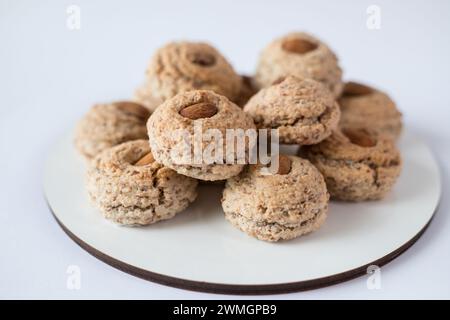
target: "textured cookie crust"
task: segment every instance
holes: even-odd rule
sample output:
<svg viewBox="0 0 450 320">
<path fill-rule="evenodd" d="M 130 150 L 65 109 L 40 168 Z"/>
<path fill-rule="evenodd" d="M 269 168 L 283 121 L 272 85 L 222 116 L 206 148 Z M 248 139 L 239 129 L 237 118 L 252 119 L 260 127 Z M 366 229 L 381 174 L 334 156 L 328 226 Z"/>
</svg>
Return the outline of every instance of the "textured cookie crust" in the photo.
<svg viewBox="0 0 450 320">
<path fill-rule="evenodd" d="M 318 229 L 326 219 L 329 197 L 323 177 L 315 167 L 307 160 L 293 156 L 289 156 L 292 162 L 290 172 L 286 174 L 262 175 L 260 165 L 251 165 L 245 168 L 239 176 L 228 179 L 223 193 L 222 204 L 226 219 L 239 229 L 258 239 L 268 241 L 274 241 L 291 239 Z"/>
<path fill-rule="evenodd" d="M 303 78 L 312 78 L 325 84 L 336 98 L 340 95 L 343 86 L 342 79 L 342 71 L 338 64 L 338 60 L 336 56 L 327 45 L 309 34 L 301 33 L 291 33 L 275 40 L 266 47 L 261 53 L 255 77 L 256 82 L 259 87 L 266 87 L 270 85 L 279 78 L 294 75 Z"/>
<path fill-rule="evenodd" d="M 241 85 L 241 78 L 223 56 L 213 47 L 205 43 L 181 42 L 172 42 L 161 48 L 156 52 L 151 61 L 147 70 L 147 78 L 149 91 L 158 99 L 163 101 L 174 96 L 179 93 L 187 91 L 200 89 L 211 90 L 227 97 L 234 102 L 238 97 Z"/>
<path fill-rule="evenodd" d="M 76 147 L 81 154 L 87 158 L 90 159 L 104 150 L 121 143 L 132 140 L 147 138 L 146 122 L 151 113 L 141 106 L 130 103 L 141 112 L 137 113 L 130 112 L 120 106 L 127 104 L 131 102 L 116 102 L 114 103 L 94 105 L 78 123 L 75 130 L 75 138 L 74 142 Z"/>
<path fill-rule="evenodd" d="M 258 128 L 267 128 L 278 129 L 280 143 L 306 145 L 318 143 L 330 135 L 333 130 L 337 127 L 339 121 L 340 113 L 339 107 L 335 101 L 334 97 L 324 85 L 312 79 L 301 79 L 293 76 L 289 76 L 283 80 L 269 87 L 261 90 L 251 98 L 243 110 L 252 116 Z"/>
<path fill-rule="evenodd" d="M 243 75 L 242 77 L 241 75 L 241 88 L 239 92 L 238 97 L 235 102 L 238 106 L 243 107 L 244 107 L 251 97 L 256 94 L 258 90 L 257 89 L 254 83 L 254 79 L 252 77 Z"/>
<path fill-rule="evenodd" d="M 195 124 L 201 124 L 202 133 L 209 129 L 217 129 L 222 133 L 224 145 L 226 142 L 226 129 L 256 129 L 251 117 L 244 113 L 238 106 L 231 102 L 225 97 L 211 91 L 201 90 L 196 90 L 179 94 L 168 100 L 158 107 L 149 119 L 147 125 L 152 153 L 157 161 L 174 170 L 181 174 L 196 178 L 202 180 L 222 180 L 238 174 L 243 169 L 243 164 L 226 164 L 225 159 L 223 164 L 217 163 L 180 163 L 177 159 L 173 159 L 171 155 L 172 150 L 181 150 L 186 144 L 185 140 L 175 133 L 180 130 L 184 130 L 189 134 L 192 148 L 189 150 L 193 154 Z M 187 106 L 190 106 L 202 102 L 206 102 L 215 105 L 217 109 L 217 113 L 209 118 L 194 120 L 184 117 L 180 114 L 180 110 Z M 223 153 L 224 159 L 231 157 L 236 158 L 234 153 L 226 147 Z M 201 150 L 206 150 L 211 143 L 208 141 L 200 141 L 201 145 Z M 246 148 L 247 152 L 252 146 L 247 143 Z"/>
<path fill-rule="evenodd" d="M 375 200 L 383 198 L 390 191 L 400 174 L 402 165 L 400 154 L 394 144 L 393 140 L 382 137 L 376 137 L 376 135 L 365 130 L 349 130 L 344 133 L 336 131 L 327 139 L 317 145 L 304 147 L 301 151 L 318 169 L 323 175 L 332 198 L 337 199 L 351 201 Z"/>
<path fill-rule="evenodd" d="M 146 108 L 152 112 L 163 102 L 161 99 L 155 97 L 150 90 L 147 82 L 138 88 L 137 88 L 132 99 L 136 102 L 141 104 L 146 107 Z"/>
<path fill-rule="evenodd" d="M 176 172 L 155 162 L 142 166 L 133 165 L 150 151 L 148 140 L 136 140 L 127 142 L 106 150 L 92 160 L 87 175 L 87 189 L 92 201 L 97 205 L 105 217 L 121 225 L 145 225 L 174 217 L 179 212 L 185 209 L 189 204 L 195 200 L 197 193 L 197 180 L 177 174 Z"/>
<path fill-rule="evenodd" d="M 397 139 L 402 131 L 402 115 L 397 108 L 393 100 L 386 94 L 376 89 L 358 83 L 350 82 L 345 85 L 342 96 L 338 100 L 341 110 L 341 115 L 340 126 L 344 129 L 350 129 L 367 128 L 379 135 L 383 135 L 393 139 Z"/>
</svg>

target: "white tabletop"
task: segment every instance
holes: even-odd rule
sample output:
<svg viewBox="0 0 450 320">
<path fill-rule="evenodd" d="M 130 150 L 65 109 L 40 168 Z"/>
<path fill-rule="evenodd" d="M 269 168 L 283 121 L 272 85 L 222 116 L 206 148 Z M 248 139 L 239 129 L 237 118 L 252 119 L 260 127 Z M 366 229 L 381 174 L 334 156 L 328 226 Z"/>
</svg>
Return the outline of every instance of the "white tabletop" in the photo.
<svg viewBox="0 0 450 320">
<path fill-rule="evenodd" d="M 367 286 L 368 276 L 330 287 L 307 292 L 259 297 L 288 299 L 341 298 L 450 298 L 450 201 L 446 197 L 450 187 L 450 64 L 449 59 L 450 1 L 377 1 L 375 11 L 365 12 L 373 1 L 278 1 L 268 5 L 260 1 L 218 2 L 208 1 L 168 1 L 158 4 L 147 1 L 48 1 L 44 2 L 0 0 L 0 165 L 2 169 L 0 188 L 0 298 L 135 298 L 156 299 L 237 298 L 241 297 L 205 294 L 176 289 L 141 280 L 111 267 L 91 256 L 69 239 L 57 225 L 48 211 L 42 192 L 42 169 L 47 153 L 58 136 L 71 129 L 78 118 L 95 102 L 127 98 L 142 81 L 148 60 L 154 50 L 166 42 L 177 39 L 206 40 L 218 47 L 240 72 L 252 73 L 260 49 L 275 37 L 292 30 L 307 30 L 325 40 L 339 55 L 346 79 L 363 80 L 388 92 L 398 103 L 404 114 L 407 130 L 413 130 L 423 136 L 435 154 L 442 168 L 443 197 L 440 208 L 427 231 L 413 247 L 380 270 L 380 286 Z M 375 29 L 377 9 L 381 12 L 380 29 Z M 80 13 L 80 29 L 76 29 L 78 9 Z"/>
</svg>

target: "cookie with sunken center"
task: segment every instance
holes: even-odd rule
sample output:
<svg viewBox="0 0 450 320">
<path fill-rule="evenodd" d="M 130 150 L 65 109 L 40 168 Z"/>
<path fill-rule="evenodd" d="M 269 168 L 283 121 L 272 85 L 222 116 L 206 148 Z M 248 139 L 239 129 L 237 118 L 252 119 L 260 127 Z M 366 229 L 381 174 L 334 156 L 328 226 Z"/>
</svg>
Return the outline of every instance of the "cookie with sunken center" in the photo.
<svg viewBox="0 0 450 320">
<path fill-rule="evenodd" d="M 150 91 L 148 83 L 144 83 L 144 84 L 137 88 L 135 92 L 134 91 L 133 101 L 142 105 L 152 112 L 163 102 L 161 99 L 155 97 L 153 93 Z"/>
<path fill-rule="evenodd" d="M 377 136 L 376 134 L 365 129 L 336 131 L 327 139 L 316 145 L 303 147 L 300 152 L 312 162 L 324 176 L 328 190 L 332 198 L 340 200 L 353 201 L 376 200 L 383 198 L 392 188 L 400 175 L 402 164 L 400 153 L 392 139 Z"/>
<path fill-rule="evenodd" d="M 301 32 L 295 32 L 276 39 L 263 50 L 260 56 L 255 77 L 256 82 L 259 87 L 265 87 L 269 86 L 278 79 L 290 75 L 297 76 L 303 78 L 311 78 L 321 82 L 331 91 L 335 98 L 339 96 L 343 88 L 342 77 L 342 71 L 338 63 L 338 59 L 331 49 L 324 43 L 311 35 Z"/>
<path fill-rule="evenodd" d="M 223 56 L 213 47 L 207 43 L 185 42 L 172 42 L 159 49 L 152 58 L 146 73 L 149 91 L 153 93 L 154 97 L 163 101 L 174 96 L 179 93 L 192 90 L 211 90 L 217 93 L 225 96 L 234 102 L 238 97 L 241 86 L 241 78 Z"/>
<path fill-rule="evenodd" d="M 280 143 L 306 145 L 318 143 L 330 135 L 333 130 L 337 127 L 339 121 L 340 113 L 339 107 L 330 91 L 323 84 L 311 79 L 304 79 L 293 76 L 289 76 L 266 88 L 262 89 L 250 99 L 244 107 L 244 111 L 252 116 L 258 128 L 278 129 Z"/>
<path fill-rule="evenodd" d="M 257 141 L 251 139 L 245 144 L 244 157 L 240 157 L 237 152 L 238 148 L 227 147 L 227 130 L 242 129 L 244 133 L 249 129 L 254 132 L 255 126 L 251 117 L 240 108 L 225 97 L 211 91 L 203 90 L 198 90 L 181 93 L 166 101 L 158 107 L 149 119 L 147 125 L 151 149 L 154 156 L 157 161 L 181 174 L 189 176 L 197 179 L 210 181 L 223 180 L 236 175 L 241 171 L 248 158 L 247 155 Z M 191 110 L 196 106 L 205 106 L 211 108 L 214 112 L 206 116 L 195 119 L 191 119 L 185 114 L 186 110 Z M 207 138 L 208 132 L 219 133 L 223 139 L 222 143 L 215 138 L 211 139 Z M 222 150 L 222 155 L 217 152 L 218 157 L 213 159 L 207 155 L 212 154 L 213 158 L 216 154 L 214 150 Z M 198 159 L 197 155 L 206 155 Z M 218 148 L 214 147 L 217 141 Z"/>
<path fill-rule="evenodd" d="M 348 82 L 345 86 L 342 94 L 338 101 L 341 111 L 340 127 L 344 129 L 351 129 L 366 128 L 372 131 L 378 135 L 385 136 L 392 139 L 397 139 L 402 131 L 402 115 L 397 108 L 395 102 L 385 93 L 379 90 L 360 83 L 352 82 Z"/>
<path fill-rule="evenodd" d="M 121 225 L 137 226 L 151 224 L 161 220 L 169 219 L 185 209 L 189 204 L 195 200 L 197 193 L 197 180 L 179 174 L 153 160 L 147 140 L 136 140 L 124 143 L 103 151 L 91 161 L 87 174 L 87 189 L 91 199 L 107 219 Z"/>
<path fill-rule="evenodd" d="M 74 143 L 77 149 L 85 158 L 90 159 L 106 149 L 127 141 L 147 138 L 146 122 L 151 113 L 145 107 L 140 104 L 128 101 L 120 101 L 111 103 L 97 104 L 92 107 L 79 122 L 76 127 Z"/>
<path fill-rule="evenodd" d="M 307 160 L 294 156 L 280 155 L 279 169 L 272 174 L 261 171 L 265 167 L 261 165 L 250 165 L 238 176 L 228 179 L 223 193 L 222 204 L 226 219 L 242 231 L 260 240 L 275 241 L 292 239 L 316 230 L 323 224 L 326 219 L 328 207 L 329 197 L 323 177 L 317 169 Z"/>
</svg>

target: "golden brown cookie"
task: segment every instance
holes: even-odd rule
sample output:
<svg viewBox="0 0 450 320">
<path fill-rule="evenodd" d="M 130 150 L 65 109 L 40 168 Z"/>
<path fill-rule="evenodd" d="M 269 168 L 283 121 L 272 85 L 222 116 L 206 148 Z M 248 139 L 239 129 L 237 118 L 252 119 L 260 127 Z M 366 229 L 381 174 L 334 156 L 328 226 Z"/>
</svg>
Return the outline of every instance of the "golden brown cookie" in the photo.
<svg viewBox="0 0 450 320">
<path fill-rule="evenodd" d="M 149 119 L 147 125 L 151 148 L 156 160 L 181 174 L 202 180 L 223 180 L 238 174 L 244 166 L 245 163 L 229 163 L 228 159 L 238 159 L 237 148 L 233 150 L 227 147 L 227 130 L 232 131 L 238 129 L 246 130 L 255 128 L 252 118 L 239 107 L 223 96 L 208 90 L 198 90 L 181 93 L 166 101 L 158 107 Z M 218 157 L 209 158 L 203 157 L 211 147 L 222 150 L 222 154 L 217 153 Z M 217 133 L 221 135 L 222 141 L 214 139 L 202 139 L 210 134 Z M 252 146 L 245 143 L 244 155 L 249 153 Z M 218 141 L 218 148 L 212 143 Z M 195 157 L 197 149 L 200 158 Z M 189 159 L 185 158 L 186 152 Z M 216 155 L 215 151 L 210 154 Z"/>
<path fill-rule="evenodd" d="M 339 66 L 337 57 L 329 47 L 325 44 L 311 35 L 300 32 L 291 33 L 275 40 L 271 43 L 262 51 L 257 68 L 255 78 L 256 84 L 260 87 L 265 87 L 269 86 L 278 79 L 289 75 L 293 75 L 302 78 L 312 78 L 325 84 L 335 97 L 339 96 L 342 90 L 343 85 L 342 80 L 342 71 Z"/>
<path fill-rule="evenodd" d="M 101 153 L 92 160 L 87 175 L 87 186 L 90 197 L 99 208 L 105 217 L 121 225 L 145 225 L 171 218 L 186 208 L 196 197 L 197 180 L 177 174 L 176 172 L 154 161 L 147 140 L 136 140 L 127 142 L 106 150 Z"/>
<path fill-rule="evenodd" d="M 75 131 L 75 146 L 82 155 L 89 159 L 106 149 L 121 143 L 132 140 L 147 138 L 146 122 L 151 112 L 141 105 L 133 102 L 125 101 L 111 103 L 94 105 L 79 122 Z"/>
<path fill-rule="evenodd" d="M 306 156 L 318 169 L 323 175 L 332 198 L 336 199 L 353 201 L 374 200 L 383 198 L 392 188 L 400 174 L 402 164 L 400 154 L 391 138 L 379 137 L 375 134 L 363 129 L 354 130 L 349 129 L 342 131 L 335 131 L 330 137 L 318 144 L 302 148 L 301 154 Z"/>
<path fill-rule="evenodd" d="M 307 160 L 297 157 L 280 155 L 278 171 L 274 174 L 267 175 L 261 171 L 262 165 L 250 165 L 238 176 L 228 179 L 223 193 L 222 204 L 226 219 L 239 229 L 258 239 L 268 241 L 274 241 L 291 239 L 318 229 L 326 219 L 328 206 L 329 195 L 323 178 L 319 171 Z"/>
<path fill-rule="evenodd" d="M 397 108 L 395 103 L 388 95 L 374 88 L 358 83 L 352 82 L 348 82 L 345 86 L 342 94 L 338 101 L 341 109 L 341 115 L 340 126 L 344 129 L 350 129 L 367 128 L 379 135 L 384 135 L 393 139 L 397 139 L 401 133 L 402 127 L 402 115 Z"/>
<path fill-rule="evenodd" d="M 321 83 L 311 79 L 301 79 L 294 76 L 289 76 L 266 88 L 262 89 L 248 101 L 243 110 L 252 116 L 258 128 L 278 129 L 280 143 L 305 145 L 317 143 L 329 136 L 338 125 L 340 114 L 339 108 L 331 92 Z"/>
<path fill-rule="evenodd" d="M 241 78 L 227 61 L 215 48 L 210 45 L 205 43 L 183 42 L 172 42 L 161 48 L 156 52 L 151 61 L 147 70 L 147 76 L 148 92 L 151 92 L 154 98 L 163 101 L 174 96 L 179 93 L 187 91 L 200 89 L 207 90 L 211 90 L 227 97 L 234 102 L 237 99 L 241 88 Z"/>
</svg>

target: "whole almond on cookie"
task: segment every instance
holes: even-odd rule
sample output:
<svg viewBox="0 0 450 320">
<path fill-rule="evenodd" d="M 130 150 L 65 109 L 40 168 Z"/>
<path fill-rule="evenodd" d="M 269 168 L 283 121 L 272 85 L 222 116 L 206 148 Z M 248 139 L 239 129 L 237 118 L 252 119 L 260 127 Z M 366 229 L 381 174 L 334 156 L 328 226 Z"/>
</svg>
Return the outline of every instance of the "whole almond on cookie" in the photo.
<svg viewBox="0 0 450 320">
<path fill-rule="evenodd" d="M 291 165 L 292 163 L 291 159 L 287 156 L 283 155 L 280 155 L 279 158 L 279 165 L 277 174 L 284 175 L 289 173 L 291 169 Z"/>
<path fill-rule="evenodd" d="M 281 77 L 286 77 L 289 75 L 316 80 L 324 84 L 335 98 L 339 97 L 343 88 L 342 75 L 342 70 L 339 65 L 338 59 L 335 53 L 323 42 L 314 36 L 301 32 L 295 32 L 283 36 L 272 41 L 262 52 L 260 56 L 254 79 L 255 85 L 261 89 L 269 86 L 275 81 Z"/>
<path fill-rule="evenodd" d="M 351 81 L 346 83 L 343 92 L 343 96 L 360 96 L 372 93 L 375 91 L 373 89 L 365 85 Z"/>
<path fill-rule="evenodd" d="M 343 94 L 339 97 L 338 102 L 341 112 L 340 122 L 339 124 L 342 129 L 357 129 L 364 128 L 375 132 L 376 136 L 384 136 L 396 140 L 398 139 L 402 131 L 402 114 L 396 104 L 388 94 L 377 89 L 361 83 L 355 82 L 347 82 L 344 87 Z"/>
<path fill-rule="evenodd" d="M 206 102 L 202 102 L 196 104 L 185 107 L 184 108 L 180 110 L 179 114 L 184 117 L 193 120 L 195 120 L 203 118 L 209 118 L 215 115 L 218 111 L 217 107 L 213 104 Z"/>
<path fill-rule="evenodd" d="M 350 140 L 350 142 L 361 147 L 373 147 L 376 145 L 376 141 L 366 130 L 362 129 L 343 129 L 342 131 L 346 137 Z"/>
<path fill-rule="evenodd" d="M 217 49 L 206 43 L 180 41 L 169 43 L 157 50 L 151 60 L 147 72 L 147 82 L 146 86 L 153 96 L 162 102 L 173 97 L 179 93 L 194 90 L 211 90 L 234 101 L 238 98 L 241 86 L 241 78 L 222 54 Z"/>
<path fill-rule="evenodd" d="M 325 222 L 327 215 L 329 197 L 324 179 L 318 170 L 307 160 L 294 156 L 279 155 L 280 171 L 290 170 L 289 174 L 261 174 L 260 165 L 251 164 L 239 175 L 228 179 L 222 194 L 222 206 L 226 219 L 237 228 L 251 236 L 261 240 L 270 241 L 288 240 L 317 230 Z"/>
<path fill-rule="evenodd" d="M 302 54 L 315 50 L 318 46 L 317 44 L 307 40 L 308 39 L 299 39 L 295 38 L 293 39 L 289 39 L 283 42 L 282 44 L 282 48 L 286 51 L 291 53 Z"/>
<path fill-rule="evenodd" d="M 347 201 L 360 201 L 381 199 L 391 190 L 400 174 L 402 166 L 401 156 L 392 139 L 384 136 L 376 136 L 376 133 L 363 129 L 341 130 L 336 130 L 330 137 L 315 145 L 302 147 L 302 155 L 310 161 L 322 174 L 327 184 L 327 188 L 332 198 Z"/>
<path fill-rule="evenodd" d="M 291 170 L 292 162 L 290 158 L 288 156 L 284 155 L 279 155 L 278 158 L 278 166 L 276 170 L 273 170 L 276 168 L 272 168 L 272 162 L 266 165 L 266 168 L 270 170 L 270 174 L 273 175 L 284 175 L 288 174 Z"/>
<path fill-rule="evenodd" d="M 168 99 L 157 108 L 147 122 L 149 144 L 156 161 L 180 174 L 201 180 L 210 181 L 225 180 L 240 173 L 246 164 L 256 143 L 256 139 L 251 139 L 246 136 L 243 140 L 242 149 L 227 147 L 227 140 L 214 136 L 215 148 L 213 161 L 208 161 L 212 158 L 204 153 L 211 149 L 211 140 L 202 138 L 202 134 L 211 135 L 211 129 L 222 134 L 226 133 L 243 131 L 256 129 L 253 119 L 238 106 L 225 97 L 210 90 L 193 90 L 179 93 L 175 97 Z M 202 155 L 198 162 L 186 155 L 196 153 L 197 149 Z M 222 157 L 224 161 L 216 160 L 220 150 L 223 150 Z"/>
<path fill-rule="evenodd" d="M 146 163 L 152 160 L 148 139 L 137 139 L 139 140 L 128 141 L 108 149 L 94 157 L 89 164 L 86 179 L 88 194 L 106 219 L 110 220 L 119 225 L 136 226 L 148 225 L 163 220 L 170 219 L 187 208 L 190 203 L 194 201 L 197 195 L 197 180 L 181 175 L 156 162 L 145 166 L 135 167 L 134 161 L 138 158 L 142 158 L 138 162 Z"/>
<path fill-rule="evenodd" d="M 136 162 L 135 165 L 136 166 L 144 166 L 154 162 L 155 160 L 152 154 L 153 153 L 149 153 L 147 154 Z"/>
<path fill-rule="evenodd" d="M 125 102 L 120 102 L 116 103 L 117 108 L 118 108 L 124 112 L 134 115 L 144 120 L 147 120 L 151 114 L 149 110 L 143 106 L 137 103 L 133 102 L 123 101 Z"/>
</svg>

